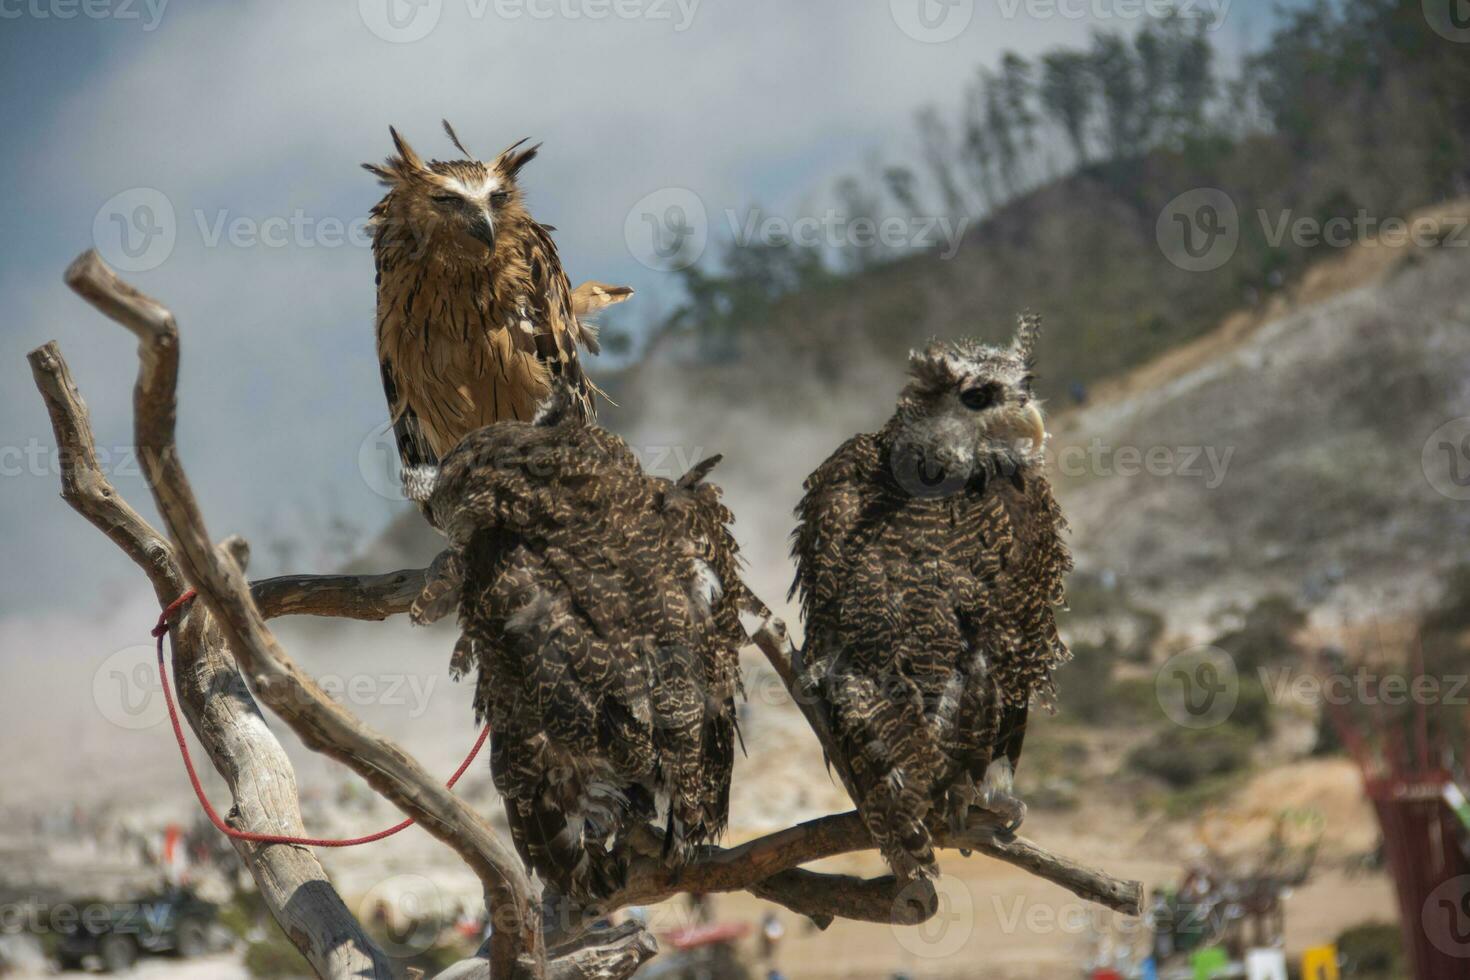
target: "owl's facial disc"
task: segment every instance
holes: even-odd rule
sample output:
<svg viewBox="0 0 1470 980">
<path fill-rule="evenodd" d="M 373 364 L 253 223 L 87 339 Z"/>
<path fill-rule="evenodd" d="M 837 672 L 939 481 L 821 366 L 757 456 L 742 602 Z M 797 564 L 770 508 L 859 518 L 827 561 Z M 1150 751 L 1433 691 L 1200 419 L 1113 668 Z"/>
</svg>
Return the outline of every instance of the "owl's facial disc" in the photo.
<svg viewBox="0 0 1470 980">
<path fill-rule="evenodd" d="M 497 184 L 489 184 L 474 188 L 466 188 L 460 181 L 450 181 L 429 197 L 437 214 L 449 225 L 468 238 L 493 250 L 496 242 L 497 212 L 508 202 L 510 195 Z"/>
</svg>

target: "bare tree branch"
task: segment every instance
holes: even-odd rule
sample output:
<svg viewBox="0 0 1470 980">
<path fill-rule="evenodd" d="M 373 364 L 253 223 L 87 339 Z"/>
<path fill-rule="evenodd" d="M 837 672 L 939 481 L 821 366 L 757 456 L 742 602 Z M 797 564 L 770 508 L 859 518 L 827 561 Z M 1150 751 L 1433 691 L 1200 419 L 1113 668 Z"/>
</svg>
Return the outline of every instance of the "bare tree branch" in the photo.
<svg viewBox="0 0 1470 980">
<path fill-rule="evenodd" d="M 134 333 L 139 341 L 140 368 L 134 395 L 135 438 L 153 494 L 175 547 L 178 562 L 216 620 L 228 646 L 259 697 L 311 747 L 352 768 L 378 791 L 459 855 L 485 884 L 493 923 L 491 961 L 497 979 L 542 975 L 544 968 L 538 906 L 522 864 L 481 816 L 441 785 L 395 744 L 373 732 L 334 701 L 285 654 L 266 625 L 240 569 L 212 547 L 201 513 L 177 454 L 175 431 L 179 338 L 174 319 L 165 308 L 118 279 L 94 251 L 88 250 L 67 269 L 66 282 L 95 307 Z"/>
<path fill-rule="evenodd" d="M 379 621 L 406 612 L 422 590 L 426 580 L 427 569 L 412 569 L 377 575 L 290 575 L 261 580 L 252 583 L 251 592 L 263 617 L 267 619 L 293 615 L 302 615 Z"/>
<path fill-rule="evenodd" d="M 295 836 L 304 834 L 293 769 L 282 747 L 271 732 L 226 650 L 206 609 L 190 611 L 173 630 L 174 669 L 184 714 L 235 799 L 229 822 L 244 830 Z M 105 533 L 146 573 L 161 606 L 170 602 L 188 588 L 168 543 L 114 490 L 98 463 L 88 413 L 58 347 L 53 341 L 29 353 L 34 380 L 46 404 L 60 452 L 62 497 L 81 515 Z M 390 977 L 391 961 L 378 949 L 340 899 L 315 855 L 306 848 L 262 845 L 236 840 L 231 841 L 274 917 L 315 970 L 324 977 Z"/>
</svg>

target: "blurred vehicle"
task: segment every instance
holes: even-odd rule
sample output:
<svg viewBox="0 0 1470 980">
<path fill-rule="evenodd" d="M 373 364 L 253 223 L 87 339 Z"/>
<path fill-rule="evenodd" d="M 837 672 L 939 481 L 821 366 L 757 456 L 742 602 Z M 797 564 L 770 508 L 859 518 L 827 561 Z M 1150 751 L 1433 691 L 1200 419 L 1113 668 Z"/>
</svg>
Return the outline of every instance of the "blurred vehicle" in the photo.
<svg viewBox="0 0 1470 980">
<path fill-rule="evenodd" d="M 197 957 L 228 946 L 230 941 L 218 920 L 219 906 L 199 898 L 186 889 L 179 888 L 129 901 L 119 902 L 85 901 L 73 903 L 79 911 L 76 921 L 64 926 L 55 955 L 64 969 L 81 969 L 89 959 L 96 959 L 106 973 L 119 973 L 130 969 L 142 955 L 170 954 L 185 958 Z"/>
</svg>

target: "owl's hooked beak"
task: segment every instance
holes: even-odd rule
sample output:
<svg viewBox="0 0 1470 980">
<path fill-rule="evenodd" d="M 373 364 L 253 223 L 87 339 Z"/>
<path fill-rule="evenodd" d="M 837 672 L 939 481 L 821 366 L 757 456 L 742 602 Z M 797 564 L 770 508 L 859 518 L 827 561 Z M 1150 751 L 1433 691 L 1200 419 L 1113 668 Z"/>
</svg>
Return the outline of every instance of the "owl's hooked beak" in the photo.
<svg viewBox="0 0 1470 980">
<path fill-rule="evenodd" d="M 480 208 L 470 220 L 468 232 L 472 237 L 486 245 L 487 248 L 493 249 L 495 245 L 495 229 L 493 216 L 488 208 Z"/>
<path fill-rule="evenodd" d="M 1044 417 L 1035 402 L 1030 402 L 1016 410 L 1007 411 L 998 425 L 991 429 L 991 437 L 1016 446 L 1023 442 L 1030 442 L 1029 451 L 1034 452 L 1041 450 L 1045 446 L 1046 434 Z"/>
<path fill-rule="evenodd" d="M 1027 403 L 1022 415 L 1021 438 L 1030 438 L 1033 451 L 1039 450 L 1045 445 L 1046 435 L 1045 423 L 1043 415 L 1036 403 L 1032 401 Z"/>
</svg>

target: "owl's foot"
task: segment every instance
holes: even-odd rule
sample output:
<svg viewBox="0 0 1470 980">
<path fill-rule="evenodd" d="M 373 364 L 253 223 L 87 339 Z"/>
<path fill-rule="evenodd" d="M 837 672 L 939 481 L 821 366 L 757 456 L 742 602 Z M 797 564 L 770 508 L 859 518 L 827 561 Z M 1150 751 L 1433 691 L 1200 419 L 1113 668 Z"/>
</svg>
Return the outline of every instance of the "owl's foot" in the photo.
<svg viewBox="0 0 1470 980">
<path fill-rule="evenodd" d="M 1007 791 L 989 787 L 980 794 L 979 804 L 980 808 L 999 817 L 1003 824 L 996 832 L 996 837 L 1007 843 L 1015 839 L 1017 831 L 1024 821 L 1028 811 L 1027 805 L 1018 797 Z"/>
</svg>

